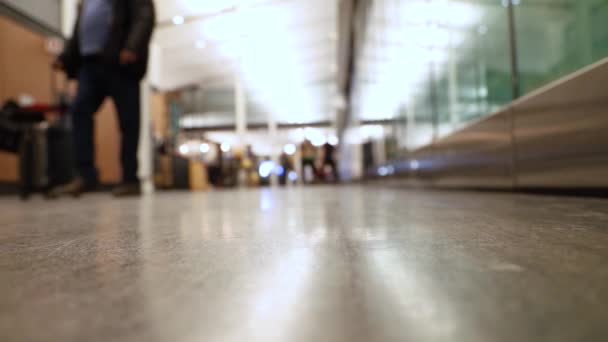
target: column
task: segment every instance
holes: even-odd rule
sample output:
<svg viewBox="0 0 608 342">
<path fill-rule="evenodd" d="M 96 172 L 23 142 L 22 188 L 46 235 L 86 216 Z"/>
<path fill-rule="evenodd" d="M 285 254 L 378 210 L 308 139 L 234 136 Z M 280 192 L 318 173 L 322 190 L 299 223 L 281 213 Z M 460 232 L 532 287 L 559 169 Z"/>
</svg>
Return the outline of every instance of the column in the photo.
<svg viewBox="0 0 608 342">
<path fill-rule="evenodd" d="M 247 100 L 243 82 L 241 77 L 238 72 L 235 72 L 235 113 L 237 144 L 234 148 L 242 150 L 242 157 L 245 158 L 246 151 L 247 117 Z M 247 175 L 245 170 L 239 167 L 237 178 L 238 186 L 245 186 L 247 183 Z"/>
<path fill-rule="evenodd" d="M 243 83 L 241 78 L 238 72 L 235 76 L 235 101 L 236 123 L 236 131 L 240 147 L 244 147 L 246 144 L 247 122 L 247 103 L 246 95 Z"/>
<path fill-rule="evenodd" d="M 454 130 L 458 122 L 458 115 L 457 111 L 458 99 L 458 73 L 455 47 L 454 47 L 452 42 L 450 42 L 450 46 L 448 50 L 448 87 L 449 108 L 450 126 L 450 131 Z M 453 33 L 450 33 L 450 40 L 454 39 L 453 38 Z"/>
<path fill-rule="evenodd" d="M 276 119 L 273 114 L 268 114 L 268 134 L 271 146 L 271 159 L 275 165 L 279 165 L 280 161 L 279 155 L 280 155 L 282 148 L 279 143 L 277 136 L 278 127 Z M 277 174 L 273 171 L 270 176 L 271 186 L 275 187 L 279 185 L 279 180 Z"/>
<path fill-rule="evenodd" d="M 146 77 L 141 84 L 140 97 L 141 95 L 141 109 L 140 118 L 141 122 L 140 129 L 140 136 L 138 156 L 139 162 L 139 166 L 138 175 L 141 182 L 142 189 L 144 193 L 152 193 L 154 190 L 153 174 L 154 170 L 153 161 L 152 131 L 151 110 L 151 92 L 150 85 Z"/>
<path fill-rule="evenodd" d="M 61 26 L 62 32 L 66 37 L 70 37 L 73 31 L 73 27 L 75 24 L 77 18 L 78 6 L 78 0 L 62 0 L 61 7 Z"/>
<path fill-rule="evenodd" d="M 297 179 L 297 184 L 300 185 L 304 185 L 304 176 L 302 166 L 302 161 L 301 144 L 296 144 L 296 152 L 293 158 L 294 160 L 294 170 L 296 173 L 298 178 Z"/>
</svg>

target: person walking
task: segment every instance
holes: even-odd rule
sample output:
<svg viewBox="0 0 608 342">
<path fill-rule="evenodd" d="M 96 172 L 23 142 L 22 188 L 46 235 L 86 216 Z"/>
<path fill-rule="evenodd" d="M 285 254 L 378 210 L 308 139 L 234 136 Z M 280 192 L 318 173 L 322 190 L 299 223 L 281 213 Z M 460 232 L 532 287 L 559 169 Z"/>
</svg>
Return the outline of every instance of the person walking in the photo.
<svg viewBox="0 0 608 342">
<path fill-rule="evenodd" d="M 301 164 L 303 176 L 303 183 L 308 184 L 316 180 L 317 173 L 316 164 L 317 154 L 317 150 L 310 140 L 305 139 L 301 146 Z"/>
<path fill-rule="evenodd" d="M 323 164 L 322 168 L 323 170 L 323 174 L 325 181 L 329 180 L 333 182 L 338 182 L 339 177 L 338 172 L 335 153 L 335 147 L 327 141 L 323 146 L 323 159 L 322 157 Z M 329 172 L 325 169 L 330 168 L 332 169 Z"/>
<path fill-rule="evenodd" d="M 113 190 L 114 196 L 126 196 L 139 195 L 141 191 L 137 174 L 138 168 L 137 156 L 140 126 L 140 82 L 147 70 L 149 46 L 155 22 L 155 8 L 152 0 L 85 0 L 80 4 L 78 18 L 71 39 L 67 42 L 65 50 L 54 63 L 55 68 L 63 70 L 69 78 L 78 80 L 78 90 L 71 110 L 73 127 L 73 135 L 77 175 L 71 182 L 53 190 L 51 194 L 58 196 L 67 194 L 76 196 L 95 188 L 98 183 L 98 173 L 94 163 L 94 122 L 93 117 L 106 97 L 111 97 L 117 110 L 119 125 L 122 136 L 121 146 L 122 184 Z"/>
</svg>

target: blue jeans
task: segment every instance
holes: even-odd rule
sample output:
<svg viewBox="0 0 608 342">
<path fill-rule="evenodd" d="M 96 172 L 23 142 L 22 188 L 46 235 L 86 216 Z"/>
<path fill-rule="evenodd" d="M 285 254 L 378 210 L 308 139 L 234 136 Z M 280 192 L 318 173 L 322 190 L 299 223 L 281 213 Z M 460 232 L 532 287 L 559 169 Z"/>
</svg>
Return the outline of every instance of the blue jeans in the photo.
<svg viewBox="0 0 608 342">
<path fill-rule="evenodd" d="M 117 109 L 120 129 L 122 134 L 121 145 L 122 179 L 124 183 L 134 183 L 138 181 L 137 173 L 138 167 L 137 153 L 138 149 L 140 126 L 140 93 L 139 80 L 131 75 L 121 67 L 104 65 L 96 62 L 85 62 L 80 69 L 78 77 L 78 91 L 72 107 L 73 134 L 76 165 L 77 171 L 87 184 L 92 185 L 98 183 L 98 172 L 94 163 L 94 115 L 98 110 L 106 97 L 111 97 Z"/>
</svg>

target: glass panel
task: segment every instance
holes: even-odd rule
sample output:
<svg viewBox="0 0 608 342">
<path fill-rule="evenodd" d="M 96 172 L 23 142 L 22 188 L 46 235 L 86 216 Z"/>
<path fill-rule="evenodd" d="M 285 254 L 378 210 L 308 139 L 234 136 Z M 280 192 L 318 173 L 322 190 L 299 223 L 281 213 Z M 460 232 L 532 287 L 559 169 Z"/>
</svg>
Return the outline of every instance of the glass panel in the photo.
<svg viewBox="0 0 608 342">
<path fill-rule="evenodd" d="M 397 139 L 399 146 L 408 149 L 415 149 L 431 143 L 433 139 L 447 135 L 481 117 L 489 115 L 513 100 L 511 77 L 511 55 L 508 8 L 509 1 L 513 3 L 520 72 L 521 93 L 525 94 L 552 81 L 608 56 L 608 0 L 374 0 L 368 19 L 365 33 L 359 37 L 361 44 L 357 58 L 357 100 L 360 104 L 355 114 L 358 118 L 394 119 L 398 121 Z"/>
<path fill-rule="evenodd" d="M 407 129 L 400 129 L 406 135 L 398 138 L 399 145 L 414 149 L 430 143 L 436 138 L 448 134 L 472 120 L 490 113 L 511 101 L 511 75 L 507 9 L 501 0 L 376 0 L 371 10 L 364 42 L 358 57 L 358 86 L 361 105 L 357 114 L 359 118 L 366 118 L 370 115 L 401 120 L 407 117 Z"/>
<path fill-rule="evenodd" d="M 524 94 L 603 58 L 608 55 L 608 0 L 513 0 L 515 5 L 515 18 L 518 46 L 521 88 Z"/>
<path fill-rule="evenodd" d="M 436 1 L 445 4 L 444 17 L 436 24 L 443 30 L 446 41 L 442 44 L 429 40 L 441 51 L 435 60 L 435 86 L 438 115 L 439 115 L 437 132 L 439 137 L 450 133 L 474 119 L 490 114 L 512 100 L 510 83 L 511 79 L 510 56 L 507 9 L 500 0 L 492 1 L 483 0 L 465 1 L 452 0 L 454 1 Z"/>
</svg>

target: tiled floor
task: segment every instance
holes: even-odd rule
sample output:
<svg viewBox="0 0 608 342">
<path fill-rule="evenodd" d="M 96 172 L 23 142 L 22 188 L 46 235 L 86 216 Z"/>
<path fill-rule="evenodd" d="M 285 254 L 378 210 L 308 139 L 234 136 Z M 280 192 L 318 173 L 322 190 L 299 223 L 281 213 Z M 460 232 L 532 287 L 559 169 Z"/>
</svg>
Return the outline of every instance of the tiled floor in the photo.
<svg viewBox="0 0 608 342">
<path fill-rule="evenodd" d="M 48 203 L 39 198 L 25 204 L 9 198 L 0 199 L 0 341 L 322 341 L 481 341 L 608 341 L 608 200 L 504 194 L 422 191 L 360 186 L 275 190 L 251 190 L 202 194 L 168 193 L 138 199 L 114 200 L 103 194 Z"/>
</svg>

